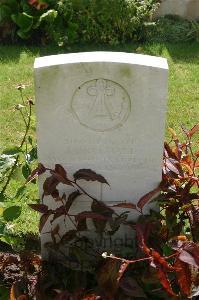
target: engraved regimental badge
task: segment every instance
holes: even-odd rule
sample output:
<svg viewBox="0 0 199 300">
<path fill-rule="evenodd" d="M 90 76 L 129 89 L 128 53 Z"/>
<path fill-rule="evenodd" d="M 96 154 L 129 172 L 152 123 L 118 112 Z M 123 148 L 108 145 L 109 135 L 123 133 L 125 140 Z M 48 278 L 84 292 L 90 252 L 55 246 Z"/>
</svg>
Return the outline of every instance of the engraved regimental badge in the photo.
<svg viewBox="0 0 199 300">
<path fill-rule="evenodd" d="M 105 131 L 112 130 L 122 125 L 127 119 L 131 109 L 131 105 L 130 98 L 128 94 L 124 88 L 119 84 L 113 81 L 99 78 L 94 80 L 88 81 L 78 87 L 73 96 L 71 105 L 73 113 L 80 123 L 81 124 L 93 130 L 102 132 Z"/>
</svg>

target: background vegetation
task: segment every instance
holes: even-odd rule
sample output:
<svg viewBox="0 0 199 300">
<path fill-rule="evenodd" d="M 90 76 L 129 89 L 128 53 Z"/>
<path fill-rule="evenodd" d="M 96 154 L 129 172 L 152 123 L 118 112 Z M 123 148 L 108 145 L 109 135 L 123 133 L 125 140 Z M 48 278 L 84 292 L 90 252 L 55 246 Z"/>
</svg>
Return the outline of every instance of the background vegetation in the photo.
<svg viewBox="0 0 199 300">
<path fill-rule="evenodd" d="M 163 179 L 164 202 L 159 198 L 163 213 L 159 214 L 152 212 L 138 220 L 138 227 L 146 222 L 146 227 L 154 225 L 156 237 L 148 238 L 140 227 L 137 233 L 137 247 L 148 256 L 146 260 L 153 261 L 160 281 L 156 288 L 162 292 L 155 299 L 163 299 L 162 288 L 172 297 L 178 292 L 182 300 L 191 294 L 197 294 L 198 276 L 191 282 L 191 264 L 198 268 L 198 246 L 193 242 L 198 242 L 198 196 L 197 191 L 198 177 L 198 154 L 197 149 L 199 125 L 194 126 L 199 121 L 199 23 L 174 16 L 166 16 L 152 22 L 151 17 L 158 4 L 159 0 L 62 0 L 58 1 L 48 0 L 0 0 L 0 70 L 0 115 L 0 128 L 1 132 L 0 151 L 0 249 L 20 250 L 25 248 L 33 250 L 37 245 L 39 215 L 28 207 L 28 203 L 39 203 L 36 180 L 27 189 L 24 184 L 37 163 L 35 131 L 36 127 L 33 70 L 34 59 L 39 56 L 71 52 L 100 50 L 132 52 L 166 57 L 169 64 L 169 92 L 165 139 L 169 142 L 172 136 L 173 144 L 166 144 L 164 159 L 166 173 Z M 115 262 L 124 262 L 122 258 L 105 256 L 110 259 L 93 276 L 82 275 L 64 268 L 60 274 L 59 283 L 54 279 L 41 278 L 41 287 L 43 279 L 53 283 L 49 289 L 53 300 L 55 282 L 60 295 L 57 295 L 56 300 L 72 296 L 66 287 L 79 299 L 96 299 L 96 295 L 86 298 L 76 292 L 82 278 L 86 278 L 89 291 L 96 284 L 107 293 L 106 286 L 112 284 L 113 295 L 121 287 L 117 285 L 119 273 L 125 274 L 125 268 L 135 262 L 128 260 L 117 269 L 113 279 L 112 274 L 116 266 Z M 23 273 L 35 277 L 41 265 L 40 259 L 34 256 L 18 257 L 16 266 L 16 256 L 4 256 L 0 257 L 0 277 L 10 284 L 14 277 L 9 283 L 10 268 L 20 270 L 16 273 L 28 290 L 33 282 L 24 282 Z M 135 285 L 139 284 L 147 294 L 151 299 L 152 282 L 144 282 L 139 267 L 131 273 L 139 282 L 133 279 L 133 289 L 129 288 L 131 294 Z M 31 208 L 48 214 L 48 207 L 33 204 Z M 8 299 L 8 289 L 0 287 L 0 298 Z M 30 275 L 28 265 L 37 265 L 36 273 Z M 34 289 L 24 292 L 23 299 L 28 299 L 27 293 L 42 292 Z M 178 250 L 170 245 L 170 239 L 175 237 Z M 182 248 L 186 255 L 179 261 L 177 257 Z M 57 166 L 55 173 L 65 174 L 61 166 Z M 150 198 L 144 197 L 137 205 L 145 203 Z M 48 275 L 57 274 L 57 271 L 50 269 Z M 96 179 L 96 174 L 92 172 L 90 180 Z M 53 232 L 54 238 L 59 232 L 57 227 Z M 172 161 L 174 172 L 168 171 Z M 186 137 L 186 141 L 181 143 L 183 133 Z M 15 298 L 11 288 L 11 300 Z M 131 204 L 131 209 L 135 209 L 136 205 Z M 148 268 L 142 270 L 148 274 Z M 170 127 L 176 130 L 166 130 Z M 192 254 L 192 261 L 188 255 Z M 174 289 L 170 289 L 170 282 Z M 90 215 L 95 218 L 92 211 Z M 45 299 L 43 293 L 41 300 Z M 152 243 L 158 241 L 157 245 Z"/>
<path fill-rule="evenodd" d="M 199 40 L 199 26 L 197 22 L 185 20 L 176 16 L 170 16 L 162 17 L 158 20 L 151 22 L 154 11 L 157 9 L 160 0 L 112 0 L 108 1 L 104 0 L 61 0 L 57 1 L 47 0 L 19 0 L 0 0 L 0 40 L 15 43 L 21 40 L 25 40 L 33 43 L 58 45 L 62 47 L 76 43 L 87 43 L 94 42 L 99 44 L 104 43 L 115 45 L 119 43 L 143 41 L 164 41 L 173 42 Z"/>
</svg>

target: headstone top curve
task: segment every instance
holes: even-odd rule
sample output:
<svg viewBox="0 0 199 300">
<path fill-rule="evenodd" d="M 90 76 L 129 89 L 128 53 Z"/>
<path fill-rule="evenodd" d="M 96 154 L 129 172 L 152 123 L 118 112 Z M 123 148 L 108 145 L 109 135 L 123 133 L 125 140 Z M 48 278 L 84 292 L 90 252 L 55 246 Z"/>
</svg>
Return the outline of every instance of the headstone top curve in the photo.
<svg viewBox="0 0 199 300">
<path fill-rule="evenodd" d="M 140 54 L 120 52 L 102 51 L 96 51 L 94 52 L 85 52 L 65 54 L 53 55 L 41 57 L 35 59 L 34 68 L 35 69 L 53 66 L 61 65 L 65 64 L 86 63 L 90 63 L 105 62 L 127 64 L 146 66 L 163 69 L 168 69 L 167 59 L 160 57 Z"/>
</svg>

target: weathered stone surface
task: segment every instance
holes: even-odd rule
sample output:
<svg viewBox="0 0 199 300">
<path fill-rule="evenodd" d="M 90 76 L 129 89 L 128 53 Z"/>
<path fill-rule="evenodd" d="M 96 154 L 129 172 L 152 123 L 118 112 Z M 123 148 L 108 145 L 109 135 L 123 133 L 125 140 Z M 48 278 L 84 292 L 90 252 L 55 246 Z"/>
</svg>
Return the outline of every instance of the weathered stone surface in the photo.
<svg viewBox="0 0 199 300">
<path fill-rule="evenodd" d="M 176 15 L 178 15 L 185 18 L 193 20 L 199 20 L 199 1 L 197 0 L 162 0 L 162 1 L 159 8 L 158 9 L 155 13 L 154 17 L 156 17 L 169 14 Z"/>
<path fill-rule="evenodd" d="M 37 126 L 38 156 L 40 162 L 49 167 L 53 167 L 57 163 L 63 165 L 67 170 L 70 177 L 77 170 L 82 168 L 91 169 L 105 177 L 111 186 L 98 183 L 81 182 L 82 186 L 92 195 L 110 204 L 126 201 L 136 203 L 141 196 L 156 187 L 161 179 L 161 172 L 167 92 L 167 86 L 168 68 L 166 59 L 145 55 L 109 52 L 92 52 L 61 55 L 38 58 L 35 62 L 35 86 L 36 92 Z M 90 203 L 85 197 L 76 202 L 72 209 L 76 211 L 88 210 Z M 53 200 L 49 197 L 45 197 L 44 201 L 53 207 Z M 42 242 L 48 240 L 49 236 L 43 235 Z M 136 218 L 137 214 L 133 213 L 131 217 Z M 43 178 L 39 178 L 41 186 Z M 72 190 L 68 187 L 67 192 Z"/>
</svg>

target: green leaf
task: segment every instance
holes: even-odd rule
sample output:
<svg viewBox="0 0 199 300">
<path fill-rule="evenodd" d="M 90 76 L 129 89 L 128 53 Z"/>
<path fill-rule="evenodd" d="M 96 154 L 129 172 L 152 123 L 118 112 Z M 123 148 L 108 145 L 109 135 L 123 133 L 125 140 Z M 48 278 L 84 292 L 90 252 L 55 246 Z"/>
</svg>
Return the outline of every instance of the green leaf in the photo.
<svg viewBox="0 0 199 300">
<path fill-rule="evenodd" d="M 0 192 L 0 203 L 5 201 L 6 199 L 6 197 L 4 193 Z"/>
<path fill-rule="evenodd" d="M 48 19 L 52 20 L 56 18 L 58 13 L 57 12 L 56 10 L 52 9 L 50 10 L 49 10 L 41 15 L 39 19 L 40 22 L 46 19 Z"/>
<path fill-rule="evenodd" d="M 27 179 L 31 173 L 31 170 L 28 164 L 24 164 L 26 165 L 23 165 L 22 169 L 22 173 L 25 179 Z"/>
<path fill-rule="evenodd" d="M 32 137 L 30 136 L 28 136 L 28 140 L 31 145 L 32 145 L 33 141 Z"/>
<path fill-rule="evenodd" d="M 3 214 L 4 208 L 4 203 L 2 202 L 0 202 L 0 218 Z"/>
<path fill-rule="evenodd" d="M 2 22 L 9 20 L 10 18 L 11 13 L 11 9 L 6 5 L 2 4 L 0 7 L 0 23 L 4 23 Z"/>
<path fill-rule="evenodd" d="M 26 159 L 29 163 L 30 163 L 37 159 L 37 147 L 36 146 L 32 148 L 29 152 L 28 154 L 27 152 Z"/>
<path fill-rule="evenodd" d="M 0 206 L 0 218 L 3 214 L 4 208 Z"/>
<path fill-rule="evenodd" d="M 20 147 L 13 147 L 9 148 L 6 148 L 3 152 L 3 154 L 8 155 L 15 155 L 21 152 L 22 151 L 18 148 Z"/>
<path fill-rule="evenodd" d="M 2 3 L 5 4 L 10 8 L 13 13 L 15 12 L 16 13 L 19 9 L 19 1 L 17 0 L 8 0 L 10 1 L 6 0 L 1 0 L 0 2 L 4 2 Z"/>
<path fill-rule="evenodd" d="M 17 191 L 14 197 L 14 198 L 18 198 L 19 196 L 23 195 L 26 189 L 26 186 L 21 186 Z"/>
<path fill-rule="evenodd" d="M 3 235 L 4 231 L 5 233 L 5 229 L 6 225 L 4 221 L 3 223 L 1 219 L 0 224 L 0 235 Z M 0 299 L 1 299 L 1 298 L 0 297 Z"/>
<path fill-rule="evenodd" d="M 17 31 L 17 35 L 22 39 L 27 39 L 32 35 L 29 33 L 27 33 L 20 29 L 18 30 Z"/>
<path fill-rule="evenodd" d="M 24 13 L 12 14 L 11 17 L 12 19 L 14 23 L 15 23 L 19 26 L 21 30 L 20 33 L 23 32 L 24 34 L 28 32 L 32 28 L 33 22 L 33 18 L 32 16 L 27 14 L 23 12 Z M 18 32 L 17 33 L 18 35 Z"/>
<path fill-rule="evenodd" d="M 28 13 L 26 14 L 31 14 L 32 13 L 32 9 L 31 9 L 30 5 L 29 5 L 27 0 L 26 0 L 22 2 L 21 0 L 21 3 L 23 12 Z"/>
<path fill-rule="evenodd" d="M 12 221 L 16 219 L 20 216 L 21 212 L 21 207 L 19 206 L 12 206 L 4 210 L 3 215 L 4 218 L 6 222 Z"/>
<path fill-rule="evenodd" d="M 7 288 L 4 286 L 0 286 L 0 298 L 1 300 L 5 300 L 9 299 L 9 295 L 10 293 L 9 288 Z"/>
<path fill-rule="evenodd" d="M 36 23 L 33 27 L 34 29 L 39 27 L 42 21 L 50 20 L 52 23 L 53 21 L 57 16 L 57 14 L 58 14 L 56 10 L 52 9 L 50 10 L 49 10 L 41 15 Z"/>
<path fill-rule="evenodd" d="M 5 234 L 0 236 L 0 241 L 1 241 L 8 244 L 9 245 L 14 249 L 12 250 L 19 251 L 24 243 L 24 239 L 20 237 L 16 236 L 12 236 L 7 234 L 5 236 Z"/>
</svg>

